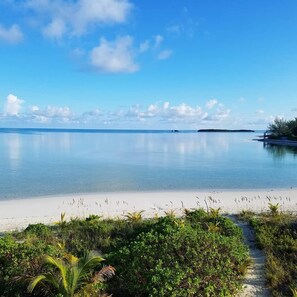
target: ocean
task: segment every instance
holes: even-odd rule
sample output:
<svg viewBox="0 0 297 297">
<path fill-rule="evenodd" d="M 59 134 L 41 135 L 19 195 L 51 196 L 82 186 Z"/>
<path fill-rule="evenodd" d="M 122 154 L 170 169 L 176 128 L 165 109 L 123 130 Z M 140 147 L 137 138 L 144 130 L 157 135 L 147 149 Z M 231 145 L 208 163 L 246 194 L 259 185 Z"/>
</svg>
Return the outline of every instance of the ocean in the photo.
<svg viewBox="0 0 297 297">
<path fill-rule="evenodd" d="M 150 191 L 249 189 L 289 188 L 297 186 L 297 149 L 292 147 L 264 146 L 262 142 L 252 141 L 263 132 L 247 133 L 210 132 L 198 133 L 194 131 L 181 131 L 175 134 L 171 131 L 123 130 L 18 129 L 7 129 L 1 128 L 0 133 L 0 200 L 51 195 L 98 192 Z"/>
</svg>

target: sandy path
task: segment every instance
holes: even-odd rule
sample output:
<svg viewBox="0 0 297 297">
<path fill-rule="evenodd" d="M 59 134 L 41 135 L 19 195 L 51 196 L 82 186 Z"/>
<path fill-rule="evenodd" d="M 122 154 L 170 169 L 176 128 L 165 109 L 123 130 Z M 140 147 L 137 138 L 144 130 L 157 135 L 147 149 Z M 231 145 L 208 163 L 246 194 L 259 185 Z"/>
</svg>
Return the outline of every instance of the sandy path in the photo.
<svg viewBox="0 0 297 297">
<path fill-rule="evenodd" d="M 269 290 L 266 285 L 265 268 L 265 256 L 262 250 L 258 249 L 255 244 L 255 236 L 254 231 L 247 222 L 239 221 L 234 215 L 229 217 L 243 230 L 244 240 L 245 238 L 245 243 L 249 248 L 250 255 L 252 263 L 251 264 L 247 271 L 247 273 L 243 283 L 243 290 L 235 297 L 267 297 L 271 296 Z"/>
</svg>

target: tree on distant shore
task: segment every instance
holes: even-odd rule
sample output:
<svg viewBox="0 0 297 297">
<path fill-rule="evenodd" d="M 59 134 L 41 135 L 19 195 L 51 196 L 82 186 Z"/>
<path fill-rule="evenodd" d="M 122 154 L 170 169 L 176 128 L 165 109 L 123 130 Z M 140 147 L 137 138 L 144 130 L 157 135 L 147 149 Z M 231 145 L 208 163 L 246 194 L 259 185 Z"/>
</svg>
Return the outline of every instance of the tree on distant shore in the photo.
<svg viewBox="0 0 297 297">
<path fill-rule="evenodd" d="M 283 119 L 277 118 L 276 118 L 273 123 L 271 123 L 268 127 L 268 129 L 271 133 L 274 138 L 287 137 L 293 137 L 293 138 L 297 137 L 297 118 L 296 118 L 293 120 L 287 121 Z"/>
</svg>

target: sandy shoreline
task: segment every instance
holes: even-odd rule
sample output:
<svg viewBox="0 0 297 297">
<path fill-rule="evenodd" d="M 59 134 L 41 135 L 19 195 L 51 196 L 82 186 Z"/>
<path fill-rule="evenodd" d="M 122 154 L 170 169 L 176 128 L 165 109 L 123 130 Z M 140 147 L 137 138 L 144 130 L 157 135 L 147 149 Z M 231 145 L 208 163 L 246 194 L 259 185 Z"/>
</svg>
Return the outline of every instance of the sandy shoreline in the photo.
<svg viewBox="0 0 297 297">
<path fill-rule="evenodd" d="M 279 203 L 282 210 L 287 211 L 297 211 L 297 189 L 242 190 L 195 191 L 153 192 L 94 193 L 92 194 L 79 194 L 10 200 L 4 201 L 0 201 L 0 232 L 25 228 L 31 223 L 53 223 L 59 221 L 61 213 L 65 212 L 67 220 L 73 217 L 86 217 L 90 214 L 96 214 L 105 217 L 122 217 L 128 212 L 144 210 L 144 216 L 148 217 L 156 215 L 163 215 L 165 211 L 174 210 L 177 214 L 182 213 L 185 208 L 197 208 L 201 207 L 205 209 L 208 207 L 216 208 L 220 208 L 223 212 L 235 214 L 243 210 L 264 211 L 268 209 L 268 203 Z"/>
</svg>

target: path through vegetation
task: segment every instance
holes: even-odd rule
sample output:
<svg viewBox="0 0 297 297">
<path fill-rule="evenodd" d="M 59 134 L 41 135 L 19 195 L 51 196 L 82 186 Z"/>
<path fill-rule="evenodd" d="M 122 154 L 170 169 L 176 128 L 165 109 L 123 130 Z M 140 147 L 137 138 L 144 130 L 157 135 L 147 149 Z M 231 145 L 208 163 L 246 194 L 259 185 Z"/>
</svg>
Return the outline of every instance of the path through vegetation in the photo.
<svg viewBox="0 0 297 297">
<path fill-rule="evenodd" d="M 236 224 L 243 230 L 244 240 L 245 238 L 245 243 L 249 248 L 251 260 L 252 261 L 250 266 L 248 269 L 247 274 L 243 283 L 243 290 L 235 297 L 270 297 L 270 292 L 266 285 L 265 270 L 265 257 L 264 252 L 256 247 L 255 242 L 255 236 L 254 231 L 247 222 L 240 221 L 234 216 L 229 216 L 234 222 Z"/>
</svg>

